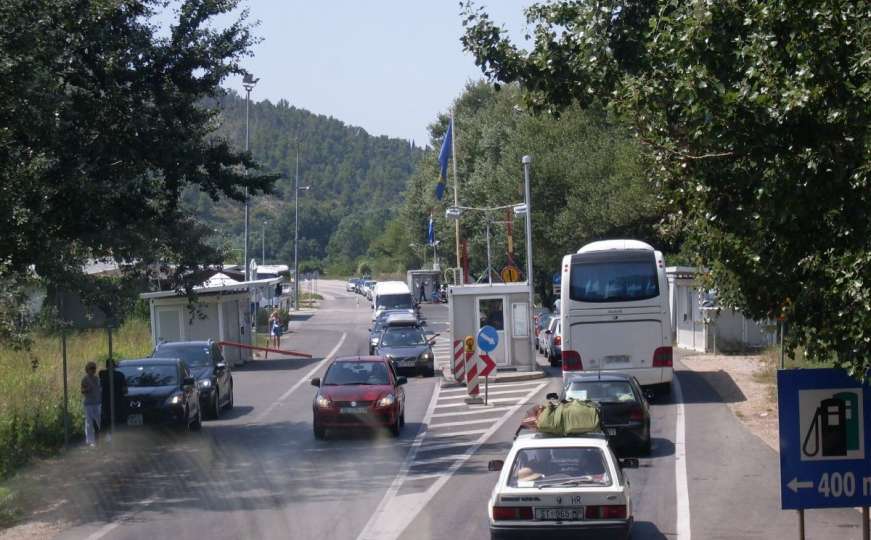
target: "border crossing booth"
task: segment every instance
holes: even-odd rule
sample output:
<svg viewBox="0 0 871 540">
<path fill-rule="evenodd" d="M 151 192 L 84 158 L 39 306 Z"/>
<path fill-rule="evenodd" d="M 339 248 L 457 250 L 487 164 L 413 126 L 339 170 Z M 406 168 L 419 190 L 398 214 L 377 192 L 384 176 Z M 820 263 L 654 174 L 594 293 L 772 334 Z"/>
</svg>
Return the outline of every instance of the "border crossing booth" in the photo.
<svg viewBox="0 0 871 540">
<path fill-rule="evenodd" d="M 419 299 L 420 284 L 425 283 L 425 288 L 427 301 L 431 301 L 433 288 L 438 289 L 441 287 L 441 272 L 438 270 L 407 270 L 407 284 L 415 300 Z"/>
<path fill-rule="evenodd" d="M 495 363 L 497 371 L 530 371 L 536 368 L 530 339 L 531 325 L 531 308 L 529 304 L 529 287 L 524 283 L 495 283 L 451 286 L 448 290 L 451 337 L 454 353 L 451 357 L 451 372 L 457 377 L 458 362 L 462 362 L 463 341 L 466 336 L 476 336 L 482 327 L 489 326 L 495 328 L 498 339 L 494 349 L 487 353 Z M 482 352 L 476 348 L 474 355 L 478 355 Z"/>
</svg>

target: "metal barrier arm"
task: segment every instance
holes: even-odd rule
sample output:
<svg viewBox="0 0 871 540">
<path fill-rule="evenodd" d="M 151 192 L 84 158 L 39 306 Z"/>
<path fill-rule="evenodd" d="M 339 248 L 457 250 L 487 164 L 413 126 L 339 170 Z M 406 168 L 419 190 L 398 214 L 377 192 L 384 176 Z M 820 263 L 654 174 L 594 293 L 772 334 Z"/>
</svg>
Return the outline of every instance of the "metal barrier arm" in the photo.
<svg viewBox="0 0 871 540">
<path fill-rule="evenodd" d="M 222 347 L 226 345 L 227 346 L 235 347 L 243 349 L 257 350 L 261 351 L 278 353 L 293 356 L 308 358 L 312 358 L 311 354 L 263 347 L 249 345 L 236 342 L 226 341 L 219 341 L 218 345 Z"/>
</svg>

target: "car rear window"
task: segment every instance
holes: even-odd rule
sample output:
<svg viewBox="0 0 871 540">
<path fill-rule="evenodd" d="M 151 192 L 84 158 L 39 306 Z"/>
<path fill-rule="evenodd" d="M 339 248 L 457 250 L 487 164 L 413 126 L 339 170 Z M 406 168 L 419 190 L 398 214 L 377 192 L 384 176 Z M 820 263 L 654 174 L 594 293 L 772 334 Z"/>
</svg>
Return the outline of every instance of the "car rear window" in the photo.
<svg viewBox="0 0 871 540">
<path fill-rule="evenodd" d="M 516 454 L 508 480 L 509 487 L 563 487 L 577 485 L 611 485 L 611 478 L 603 452 L 598 447 L 555 447 L 551 448 L 542 448 L 522 449 Z"/>
<path fill-rule="evenodd" d="M 638 401 L 630 382 L 625 381 L 572 381 L 569 385 L 566 391 L 566 399 L 589 400 L 601 403 L 628 402 Z"/>
<path fill-rule="evenodd" d="M 143 387 L 174 386 L 178 384 L 177 367 L 173 365 L 149 365 L 127 366 L 120 365 L 117 369 L 125 376 L 128 387 Z"/>
<path fill-rule="evenodd" d="M 330 366 L 322 382 L 323 385 L 384 385 L 389 384 L 388 373 L 386 365 L 382 362 L 363 362 L 355 361 L 353 362 L 336 362 Z"/>
<path fill-rule="evenodd" d="M 570 285 L 570 300 L 585 302 L 612 302 L 635 301 L 659 297 L 658 279 L 655 258 L 652 252 L 648 254 L 634 254 L 622 260 L 612 256 L 605 258 L 600 257 L 592 258 L 590 256 L 573 259 L 571 268 Z"/>
<path fill-rule="evenodd" d="M 387 327 L 384 332 L 381 339 L 381 346 L 388 347 L 418 346 L 426 344 L 426 338 L 421 330 L 413 327 Z"/>
<path fill-rule="evenodd" d="M 211 357 L 210 347 L 207 345 L 187 344 L 160 345 L 151 355 L 154 358 L 178 358 L 185 361 L 186 364 L 191 367 L 200 367 L 212 365 L 213 361 Z"/>
</svg>

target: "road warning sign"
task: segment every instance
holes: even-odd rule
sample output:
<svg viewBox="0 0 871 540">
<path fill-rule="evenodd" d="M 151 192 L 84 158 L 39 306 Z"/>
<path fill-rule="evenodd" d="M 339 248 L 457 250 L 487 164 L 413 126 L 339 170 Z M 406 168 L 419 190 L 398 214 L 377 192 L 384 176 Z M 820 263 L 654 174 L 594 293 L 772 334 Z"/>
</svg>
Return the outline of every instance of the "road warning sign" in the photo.
<svg viewBox="0 0 871 540">
<path fill-rule="evenodd" d="M 503 282 L 507 283 L 511 283 L 520 281 L 520 271 L 516 266 L 510 265 L 505 267 L 504 267 L 500 273 Z"/>
</svg>

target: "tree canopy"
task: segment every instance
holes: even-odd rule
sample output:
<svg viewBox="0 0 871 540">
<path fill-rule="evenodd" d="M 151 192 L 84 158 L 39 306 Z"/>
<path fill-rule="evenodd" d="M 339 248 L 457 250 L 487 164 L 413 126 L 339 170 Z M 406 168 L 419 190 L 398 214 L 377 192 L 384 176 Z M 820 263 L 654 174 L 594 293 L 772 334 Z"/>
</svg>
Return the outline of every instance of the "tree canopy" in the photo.
<svg viewBox="0 0 871 540">
<path fill-rule="evenodd" d="M 152 263 L 173 264 L 171 273 L 181 277 L 193 266 L 221 261 L 221 253 L 204 242 L 209 231 L 195 221 L 178 205 L 181 192 L 192 185 L 214 199 L 221 197 L 242 200 L 245 186 L 254 194 L 270 190 L 274 176 L 260 173 L 253 159 L 214 136 L 216 111 L 201 106 L 202 100 L 219 96 L 221 82 L 244 71 L 239 64 L 255 41 L 244 14 L 224 28 L 216 30 L 211 20 L 236 9 L 237 0 L 183 0 L 169 29 L 161 30 L 151 21 L 156 9 L 166 7 L 162 0 L 98 1 L 92 0 L 11 0 L 0 3 L 0 158 L 0 280 L 4 307 L 15 310 L 24 283 L 35 275 L 46 285 L 105 299 L 101 307 L 112 308 L 111 296 L 81 271 L 88 259 L 110 259 L 130 265 L 130 270 L 153 268 Z M 15 315 L 5 312 L 3 337 L 13 337 Z"/>
<path fill-rule="evenodd" d="M 463 44 L 490 79 L 498 83 L 517 82 L 524 88 L 526 102 L 536 110 L 558 112 L 577 103 L 586 108 L 602 104 L 629 121 L 653 164 L 647 174 L 670 211 L 664 232 L 685 236 L 722 300 L 756 318 L 783 316 L 787 319 L 789 347 L 804 346 L 811 357 L 831 359 L 860 373 L 871 364 L 871 223 L 869 219 L 869 128 L 871 124 L 871 5 L 866 2 L 759 0 L 712 2 L 656 1 L 558 1 L 534 5 L 526 10 L 534 44 L 528 51 L 514 45 L 482 8 L 465 3 Z"/>
</svg>

